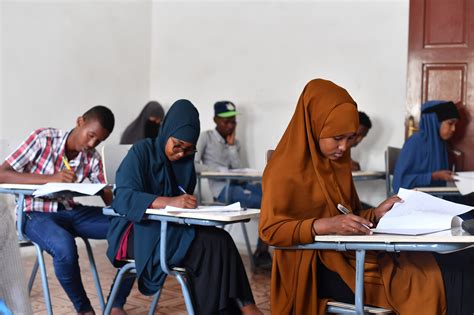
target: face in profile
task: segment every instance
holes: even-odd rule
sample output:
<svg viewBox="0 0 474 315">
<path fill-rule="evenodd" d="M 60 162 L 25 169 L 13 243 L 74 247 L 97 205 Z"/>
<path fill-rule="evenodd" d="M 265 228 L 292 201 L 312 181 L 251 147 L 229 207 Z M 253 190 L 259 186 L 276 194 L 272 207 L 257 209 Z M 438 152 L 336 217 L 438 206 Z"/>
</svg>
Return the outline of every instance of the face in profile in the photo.
<svg viewBox="0 0 474 315">
<path fill-rule="evenodd" d="M 73 148 L 70 148 L 74 151 L 79 152 L 83 151 L 90 150 L 96 147 L 103 141 L 107 139 L 110 134 L 108 130 L 103 127 L 97 119 L 85 119 L 82 117 L 77 118 L 77 124 L 74 130 L 74 140 L 72 144 Z"/>
<path fill-rule="evenodd" d="M 165 148 L 165 154 L 170 162 L 176 161 L 193 154 L 196 152 L 196 146 L 193 144 L 173 137 L 169 137 L 166 143 Z"/>
<path fill-rule="evenodd" d="M 236 116 L 232 117 L 225 118 L 221 117 L 214 117 L 214 121 L 216 124 L 216 130 L 224 137 L 226 137 L 232 134 L 235 130 L 237 124 L 236 120 Z"/>
<path fill-rule="evenodd" d="M 361 124 L 360 124 L 354 138 L 353 139 L 350 144 L 351 147 L 356 147 L 366 136 L 369 130 L 369 128 Z"/>
<path fill-rule="evenodd" d="M 451 139 L 454 134 L 456 129 L 456 125 L 458 121 L 458 119 L 452 118 L 454 119 L 450 119 L 442 121 L 440 126 L 439 133 L 441 139 L 446 140 L 444 141 Z"/>
<path fill-rule="evenodd" d="M 354 140 L 356 133 L 351 132 L 333 137 L 321 138 L 318 143 L 321 151 L 323 155 L 327 158 L 331 160 L 336 160 L 342 157 L 346 150 L 350 149 L 351 144 Z"/>
</svg>

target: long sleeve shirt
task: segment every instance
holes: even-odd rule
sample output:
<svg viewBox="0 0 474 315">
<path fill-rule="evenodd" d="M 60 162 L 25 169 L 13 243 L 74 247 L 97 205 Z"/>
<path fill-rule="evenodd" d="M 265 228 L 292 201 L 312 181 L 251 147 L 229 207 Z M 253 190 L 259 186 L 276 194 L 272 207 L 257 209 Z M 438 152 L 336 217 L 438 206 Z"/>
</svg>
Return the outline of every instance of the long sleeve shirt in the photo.
<svg viewBox="0 0 474 315">
<path fill-rule="evenodd" d="M 201 133 L 197 145 L 197 151 L 195 155 L 195 166 L 197 172 L 210 171 L 220 171 L 224 170 L 242 168 L 242 162 L 240 156 L 240 143 L 236 139 L 234 145 L 227 144 L 224 138 L 219 134 L 217 130 L 213 129 Z M 226 184 L 225 180 L 209 180 L 209 185 L 212 194 L 216 199 Z"/>
</svg>

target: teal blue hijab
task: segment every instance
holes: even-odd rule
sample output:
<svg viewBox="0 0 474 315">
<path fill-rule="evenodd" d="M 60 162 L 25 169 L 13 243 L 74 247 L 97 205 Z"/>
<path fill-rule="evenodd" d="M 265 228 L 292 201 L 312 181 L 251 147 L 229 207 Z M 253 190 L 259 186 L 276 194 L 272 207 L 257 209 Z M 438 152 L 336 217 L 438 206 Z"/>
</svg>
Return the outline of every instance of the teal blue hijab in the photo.
<svg viewBox="0 0 474 315">
<path fill-rule="evenodd" d="M 162 285 L 166 277 L 160 266 L 160 222 L 155 221 L 143 220 L 144 215 L 146 210 L 158 196 L 173 197 L 182 194 L 177 185 L 182 186 L 188 193 L 192 194 L 196 184 L 196 176 L 194 166 L 194 154 L 173 162 L 169 161 L 165 153 L 165 147 L 170 136 L 196 145 L 200 131 L 199 113 L 192 103 L 187 100 L 179 100 L 173 104 L 163 120 L 157 139 L 147 139 L 137 142 L 130 150 L 118 169 L 116 176 L 116 189 L 112 207 L 125 217 L 113 218 L 110 225 L 108 234 L 109 248 L 107 254 L 112 263 L 116 266 L 120 266 L 121 262 L 115 260 L 124 233 L 128 226 L 133 222 L 134 244 L 134 251 L 139 289 L 144 294 L 150 295 L 155 293 Z M 182 225 L 170 224 L 168 228 L 167 241 L 167 253 L 170 265 L 178 265 L 185 256 L 195 236 L 195 228 Z"/>
</svg>

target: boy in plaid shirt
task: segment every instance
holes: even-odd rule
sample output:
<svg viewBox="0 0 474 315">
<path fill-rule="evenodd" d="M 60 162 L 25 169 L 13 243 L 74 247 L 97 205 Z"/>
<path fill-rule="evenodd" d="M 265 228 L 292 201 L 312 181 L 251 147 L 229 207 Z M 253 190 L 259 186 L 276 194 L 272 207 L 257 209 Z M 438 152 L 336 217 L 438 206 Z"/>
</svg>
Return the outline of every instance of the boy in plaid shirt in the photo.
<svg viewBox="0 0 474 315">
<path fill-rule="evenodd" d="M 14 152 L 9 155 L 0 167 L 0 183 L 43 184 L 50 182 L 79 183 L 87 179 L 93 183 L 105 183 L 101 158 L 95 147 L 109 136 L 114 126 L 114 115 L 106 106 L 95 106 L 78 118 L 74 130 L 64 131 L 53 128 L 42 128 L 34 131 Z M 44 250 L 52 255 L 56 276 L 79 314 L 95 314 L 84 289 L 80 275 L 77 248 L 74 240 L 75 236 L 94 239 L 105 239 L 110 219 L 103 215 L 101 207 L 85 206 L 74 202 L 73 198 L 49 199 L 39 199 L 30 197 L 25 199 L 25 222 L 24 233 Z M 133 279 L 123 284 L 111 314 L 125 314 L 123 306 L 133 284 Z M 112 192 L 108 189 L 103 192 L 102 198 L 107 205 L 112 202 Z M 69 160 L 70 168 L 65 165 L 64 159 Z"/>
</svg>

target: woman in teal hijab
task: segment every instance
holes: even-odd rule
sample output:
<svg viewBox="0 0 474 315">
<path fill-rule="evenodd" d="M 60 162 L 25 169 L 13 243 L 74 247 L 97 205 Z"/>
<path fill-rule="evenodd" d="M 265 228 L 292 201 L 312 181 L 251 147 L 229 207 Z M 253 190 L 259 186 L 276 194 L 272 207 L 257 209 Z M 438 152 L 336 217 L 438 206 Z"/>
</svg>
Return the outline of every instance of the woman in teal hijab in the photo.
<svg viewBox="0 0 474 315">
<path fill-rule="evenodd" d="M 121 259 L 135 258 L 139 290 L 144 294 L 153 295 L 162 286 L 166 277 L 160 266 L 160 222 L 143 220 L 146 209 L 151 208 L 161 209 L 169 205 L 185 208 L 197 208 L 196 198 L 192 196 L 196 183 L 194 164 L 195 147 L 200 133 L 199 113 L 192 103 L 186 100 L 179 100 L 173 104 L 163 121 L 160 133 L 156 139 L 147 139 L 137 142 L 130 150 L 117 171 L 115 198 L 111 206 L 124 217 L 113 218 L 108 233 L 109 248 L 107 254 L 112 263 L 116 266 L 122 265 Z M 191 289 L 195 304 L 197 314 L 231 314 L 235 313 L 254 314 L 261 314 L 255 304 L 243 264 L 234 242 L 227 232 L 222 229 L 211 227 L 188 226 L 171 223 L 168 228 L 168 265 L 185 267 L 191 279 Z M 183 188 L 188 194 L 183 194 L 179 187 Z"/>
</svg>

